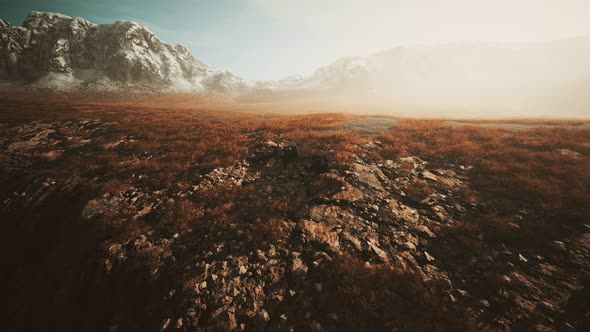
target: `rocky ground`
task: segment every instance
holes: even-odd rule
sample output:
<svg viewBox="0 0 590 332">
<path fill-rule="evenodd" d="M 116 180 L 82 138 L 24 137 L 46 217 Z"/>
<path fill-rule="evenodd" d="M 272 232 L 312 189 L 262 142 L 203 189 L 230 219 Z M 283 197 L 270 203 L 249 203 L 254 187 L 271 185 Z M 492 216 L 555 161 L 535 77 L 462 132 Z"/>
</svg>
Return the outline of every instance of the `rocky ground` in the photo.
<svg viewBox="0 0 590 332">
<path fill-rule="evenodd" d="M 6 323 L 11 331 L 73 330 L 80 331 L 313 331 L 378 330 L 397 331 L 470 330 L 584 331 L 590 328 L 590 300 L 588 272 L 590 256 L 590 222 L 587 218 L 588 196 L 549 215 L 529 201 L 498 195 L 492 198 L 481 180 L 482 168 L 477 159 L 460 163 L 422 155 L 386 153 L 390 138 L 361 132 L 336 133 L 347 117 L 324 118 L 317 115 L 310 123 L 328 121 L 327 128 L 301 127 L 301 117 L 240 120 L 240 128 L 220 139 L 209 134 L 198 142 L 189 135 L 183 152 L 198 150 L 202 143 L 220 147 L 192 157 L 188 163 L 175 166 L 168 158 L 188 158 L 186 154 L 176 155 L 181 135 L 145 145 L 155 127 L 127 130 L 125 119 L 134 115 L 133 111 L 113 118 L 107 111 L 32 121 L 25 118 L 8 118 L 6 109 L 0 127 L 0 218 L 4 226 L 2 241 L 10 320 Z M 564 165 L 587 166 L 588 150 L 563 148 L 552 152 Z M 188 123 L 195 132 L 238 126 L 231 120 L 223 122 L 215 118 Z M 278 128 L 292 124 L 305 132 L 282 133 Z M 588 194 L 588 178 L 577 178 L 583 193 Z M 490 215 L 502 215 L 502 225 L 490 221 Z M 237 158 L 215 160 L 225 151 Z M 158 169 L 150 161 L 171 162 Z"/>
</svg>

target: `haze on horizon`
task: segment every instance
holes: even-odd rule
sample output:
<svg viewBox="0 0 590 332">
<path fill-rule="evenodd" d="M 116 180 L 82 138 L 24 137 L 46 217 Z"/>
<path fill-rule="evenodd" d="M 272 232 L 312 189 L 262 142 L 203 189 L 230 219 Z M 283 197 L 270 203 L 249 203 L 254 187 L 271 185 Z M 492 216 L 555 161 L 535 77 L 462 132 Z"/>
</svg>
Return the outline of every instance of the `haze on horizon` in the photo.
<svg viewBox="0 0 590 332">
<path fill-rule="evenodd" d="M 19 25 L 31 10 L 60 12 L 72 16 L 79 16 L 97 23 L 108 23 L 121 19 L 137 21 L 147 26 L 166 42 L 186 44 L 194 56 L 216 67 L 226 69 L 249 79 L 278 79 L 292 75 L 310 74 L 317 68 L 344 56 L 358 56 L 367 55 L 401 45 L 426 44 L 440 44 L 471 41 L 502 42 L 523 42 L 544 41 L 590 34 L 590 21 L 586 18 L 590 10 L 590 2 L 582 0 L 561 1 L 557 0 L 375 0 L 358 1 L 348 0 L 299 1 L 281 0 L 206 1 L 196 0 L 174 0 L 165 2 L 153 0 L 106 0 L 98 3 L 69 0 L 42 1 L 32 0 L 0 0 L 1 17 Z"/>
</svg>

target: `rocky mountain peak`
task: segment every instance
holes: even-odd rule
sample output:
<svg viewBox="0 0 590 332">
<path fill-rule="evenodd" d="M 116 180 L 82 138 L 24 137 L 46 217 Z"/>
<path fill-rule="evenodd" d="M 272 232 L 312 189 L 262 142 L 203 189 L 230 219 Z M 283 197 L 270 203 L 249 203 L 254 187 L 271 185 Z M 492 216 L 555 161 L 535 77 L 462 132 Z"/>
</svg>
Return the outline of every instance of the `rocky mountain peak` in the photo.
<svg viewBox="0 0 590 332">
<path fill-rule="evenodd" d="M 230 73 L 212 68 L 193 57 L 185 46 L 168 44 L 161 40 L 148 28 L 135 22 L 122 20 L 109 24 L 94 24 L 82 18 L 74 18 L 56 13 L 32 11 L 27 17 L 21 27 L 15 27 L 3 19 L 0 24 L 0 45 L 4 46 L 0 51 L 0 79 L 8 79 L 16 83 L 35 87 L 65 90 L 78 89 L 106 89 L 111 90 L 129 87 L 171 90 L 231 93 L 240 90 L 249 84 L 245 80 Z"/>
<path fill-rule="evenodd" d="M 66 21 L 72 20 L 72 18 L 68 16 L 62 14 L 47 12 L 32 11 L 26 18 L 22 25 L 25 28 L 35 31 L 46 31 L 55 25 L 61 22 Z"/>
</svg>

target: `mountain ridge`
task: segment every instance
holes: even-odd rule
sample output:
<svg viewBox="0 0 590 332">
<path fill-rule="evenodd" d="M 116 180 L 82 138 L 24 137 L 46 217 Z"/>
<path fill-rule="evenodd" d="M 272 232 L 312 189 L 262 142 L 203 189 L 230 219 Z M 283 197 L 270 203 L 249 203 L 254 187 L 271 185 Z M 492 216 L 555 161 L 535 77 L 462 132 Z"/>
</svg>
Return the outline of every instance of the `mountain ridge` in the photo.
<svg viewBox="0 0 590 332">
<path fill-rule="evenodd" d="M 440 113 L 449 110 L 491 112 L 488 116 L 514 114 L 524 116 L 531 110 L 538 110 L 546 114 L 567 111 L 568 116 L 585 115 L 590 107 L 590 99 L 585 88 L 590 79 L 590 36 L 579 36 L 543 42 L 519 43 L 466 42 L 435 45 L 398 46 L 368 55 L 343 57 L 316 70 L 312 74 L 267 81 L 249 81 L 230 72 L 214 68 L 195 58 L 184 45 L 165 43 L 146 27 L 135 22 L 120 20 L 110 24 L 95 24 L 82 18 L 53 13 L 32 11 L 20 26 L 15 26 L 4 20 L 0 20 L 0 83 L 55 90 L 125 91 L 134 88 L 162 92 L 190 92 L 239 96 L 244 101 L 311 100 L 343 98 L 347 101 L 384 105 L 389 109 L 399 107 L 412 110 L 433 110 Z"/>
<path fill-rule="evenodd" d="M 389 106 L 396 105 L 405 109 L 427 109 L 436 111 L 459 110 L 498 111 L 500 115 L 512 114 L 525 116 L 530 110 L 539 109 L 546 114 L 567 111 L 569 115 L 586 114 L 590 108 L 590 98 L 585 92 L 590 76 L 590 36 L 580 36 L 546 42 L 524 43 L 457 43 L 437 45 L 404 46 L 396 47 L 364 56 L 343 57 L 318 69 L 312 73 L 287 82 L 283 81 L 266 82 L 263 86 L 267 96 L 271 94 L 276 101 L 282 95 L 289 99 L 295 90 L 299 99 L 309 96 L 331 98 L 340 96 L 348 101 L 364 103 L 373 102 Z"/>
<path fill-rule="evenodd" d="M 114 90 L 129 86 L 154 88 L 167 91 L 185 91 L 225 93 L 237 90 L 249 84 L 246 80 L 231 73 L 208 66 L 192 56 L 186 47 L 180 44 L 172 45 L 164 42 L 145 26 L 132 21 L 118 20 L 111 24 L 95 24 L 82 18 L 72 17 L 57 13 L 32 11 L 20 26 L 14 26 L 4 20 L 0 20 L 0 78 L 22 85 L 33 87 L 63 90 L 80 89 L 103 90 Z"/>
</svg>

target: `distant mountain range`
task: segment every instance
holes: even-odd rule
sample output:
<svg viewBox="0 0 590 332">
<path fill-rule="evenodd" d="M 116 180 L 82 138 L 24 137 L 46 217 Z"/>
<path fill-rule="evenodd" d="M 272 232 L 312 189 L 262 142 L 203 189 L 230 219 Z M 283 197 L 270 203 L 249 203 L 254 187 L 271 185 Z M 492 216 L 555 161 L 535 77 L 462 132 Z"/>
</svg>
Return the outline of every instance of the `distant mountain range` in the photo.
<svg viewBox="0 0 590 332">
<path fill-rule="evenodd" d="M 319 69 L 309 76 L 299 77 L 258 85 L 266 88 L 266 95 L 272 94 L 275 99 L 281 95 L 306 97 L 307 96 L 344 97 L 354 100 L 373 100 L 383 104 L 422 108 L 495 110 L 499 109 L 520 111 L 540 108 L 568 113 L 590 115 L 590 37 L 579 37 L 539 43 L 470 43 L 422 46 L 399 47 L 364 57 L 346 57 Z"/>
<path fill-rule="evenodd" d="M 133 87 L 154 89 L 160 91 L 189 91 L 238 95 L 256 98 L 290 98 L 294 96 L 306 98 L 310 96 L 356 98 L 406 106 L 447 108 L 508 109 L 520 109 L 545 108 L 590 113 L 590 37 L 573 38 L 540 43 L 514 44 L 471 43 L 430 46 L 399 47 L 364 57 L 346 57 L 319 69 L 310 75 L 293 77 L 275 81 L 249 81 L 226 71 L 215 69 L 194 58 L 184 46 L 167 44 L 159 39 L 147 28 L 134 22 L 124 21 L 97 25 L 80 18 L 73 18 L 60 14 L 32 11 L 21 26 L 14 26 L 0 19 L 0 81 L 38 88 L 62 89 L 115 90 Z"/>
</svg>

